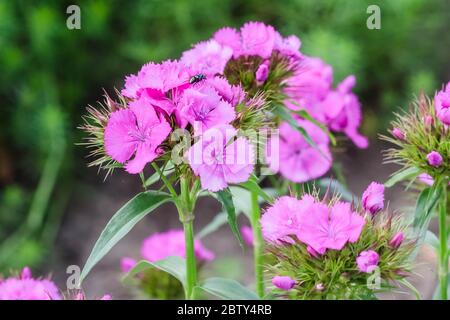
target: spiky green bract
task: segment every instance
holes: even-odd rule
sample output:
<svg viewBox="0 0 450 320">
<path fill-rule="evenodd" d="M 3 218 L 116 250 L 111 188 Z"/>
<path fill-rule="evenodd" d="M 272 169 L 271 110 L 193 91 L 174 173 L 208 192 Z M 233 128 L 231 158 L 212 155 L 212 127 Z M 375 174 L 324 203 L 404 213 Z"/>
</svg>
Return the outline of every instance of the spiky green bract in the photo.
<svg viewBox="0 0 450 320">
<path fill-rule="evenodd" d="M 366 223 L 356 243 L 347 243 L 342 250 L 328 250 L 325 254 L 314 257 L 309 253 L 305 244 L 297 241 L 293 244 L 286 243 L 282 245 L 268 244 L 266 250 L 266 270 L 269 279 L 276 275 L 288 276 L 296 281 L 296 285 L 289 291 L 274 289 L 273 291 L 278 297 L 292 299 L 376 299 L 375 294 L 391 288 L 394 282 L 400 280 L 409 275 L 411 268 L 411 256 L 416 244 L 414 240 L 405 239 L 399 247 L 395 248 L 388 243 L 397 232 L 403 231 L 406 235 L 406 226 L 402 224 L 400 218 L 386 212 L 379 213 L 374 217 L 362 213 L 361 209 L 355 208 L 357 212 L 365 217 Z M 379 254 L 379 261 L 378 265 L 380 284 L 378 288 L 376 282 L 378 275 L 377 271 L 370 273 L 364 273 L 359 271 L 356 260 L 360 253 L 367 250 L 373 250 Z M 330 201 L 330 206 L 336 201 Z"/>
<path fill-rule="evenodd" d="M 264 92 L 266 100 L 275 104 L 282 104 L 286 97 L 283 91 L 286 85 L 286 80 L 293 75 L 298 67 L 298 62 L 294 62 L 289 58 L 280 54 L 280 53 L 275 50 L 269 60 L 269 71 L 267 79 L 262 84 L 258 84 L 255 78 L 256 72 L 259 66 L 263 63 L 264 59 L 258 56 L 242 56 L 236 59 L 231 59 L 227 64 L 224 71 L 224 75 L 231 84 L 235 85 L 240 84 L 250 97 L 254 97 L 260 92 Z"/>
<path fill-rule="evenodd" d="M 80 145 L 85 145 L 90 151 L 88 155 L 89 157 L 94 158 L 88 165 L 89 167 L 98 165 L 99 169 L 106 169 L 106 177 L 116 168 L 120 168 L 123 166 L 106 154 L 104 143 L 104 132 L 111 113 L 127 106 L 126 98 L 122 96 L 117 91 L 118 98 L 118 102 L 113 100 L 106 92 L 104 95 L 104 102 L 98 102 L 99 106 L 96 108 L 92 106 L 87 106 L 87 115 L 83 116 L 84 124 L 78 128 L 89 134 Z"/>
<path fill-rule="evenodd" d="M 396 118 L 392 123 L 392 128 L 399 128 L 404 135 L 404 139 L 400 139 L 394 136 L 381 135 L 381 139 L 389 142 L 395 145 L 395 148 L 388 149 L 385 153 L 385 162 L 390 163 L 395 163 L 406 168 L 414 167 L 429 175 L 435 179 L 439 177 L 448 179 L 450 175 L 450 167 L 449 163 L 450 155 L 450 131 L 436 116 L 433 100 L 421 94 L 410 106 L 408 111 L 395 114 Z M 435 150 L 442 156 L 444 160 L 441 166 L 435 167 L 429 165 L 427 159 L 427 154 Z"/>
</svg>

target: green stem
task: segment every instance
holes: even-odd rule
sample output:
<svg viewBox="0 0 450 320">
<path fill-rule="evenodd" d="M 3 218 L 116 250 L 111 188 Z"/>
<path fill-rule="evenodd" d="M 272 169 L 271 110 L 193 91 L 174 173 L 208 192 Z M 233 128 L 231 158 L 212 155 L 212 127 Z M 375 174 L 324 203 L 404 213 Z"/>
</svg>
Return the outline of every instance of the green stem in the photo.
<svg viewBox="0 0 450 320">
<path fill-rule="evenodd" d="M 194 293 L 194 289 L 197 283 L 197 265 L 195 256 L 194 245 L 193 219 L 183 222 L 184 231 L 185 235 L 186 253 L 186 273 L 187 277 L 186 290 L 186 299 L 195 299 Z"/>
<path fill-rule="evenodd" d="M 184 177 L 180 177 L 180 194 L 179 213 L 180 221 L 182 222 L 185 236 L 186 264 L 186 276 L 187 278 L 185 291 L 186 295 L 186 299 L 195 299 L 195 294 L 194 290 L 197 284 L 197 264 L 195 255 L 193 223 L 194 218 L 193 209 L 193 204 L 195 201 L 191 196 L 191 192 L 188 181 Z"/>
<path fill-rule="evenodd" d="M 447 300 L 448 280 L 448 260 L 447 237 L 446 223 L 447 209 L 447 180 L 444 180 L 443 185 L 443 191 L 440 205 L 439 210 L 439 238 L 440 242 L 439 259 L 439 269 L 438 276 L 439 274 L 440 295 L 442 300 Z"/>
<path fill-rule="evenodd" d="M 258 201 L 258 194 L 251 192 L 251 207 L 252 205 L 251 221 L 253 233 L 253 241 L 254 263 L 255 276 L 256 288 L 256 292 L 260 298 L 264 297 L 265 292 L 264 288 L 263 267 L 263 254 L 264 246 L 261 228 L 260 219 L 261 214 Z"/>
</svg>

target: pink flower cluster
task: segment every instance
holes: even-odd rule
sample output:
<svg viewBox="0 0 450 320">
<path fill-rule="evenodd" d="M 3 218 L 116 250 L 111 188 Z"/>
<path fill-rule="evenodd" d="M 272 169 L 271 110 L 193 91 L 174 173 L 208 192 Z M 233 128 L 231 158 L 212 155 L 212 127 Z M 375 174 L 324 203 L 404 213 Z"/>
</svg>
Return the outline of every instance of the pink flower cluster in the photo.
<svg viewBox="0 0 450 320">
<path fill-rule="evenodd" d="M 117 162 L 124 164 L 127 171 L 134 174 L 142 171 L 146 165 L 165 152 L 163 143 L 172 131 L 178 128 L 182 129 L 189 125 L 193 128 L 195 136 L 201 136 L 213 128 L 227 126 L 236 118 L 235 106 L 243 101 L 245 94 L 240 86 L 231 86 L 224 77 L 212 75 L 206 78 L 204 74 L 197 74 L 199 69 L 178 61 L 165 61 L 160 64 L 151 63 L 145 64 L 136 75 L 128 76 L 122 94 L 131 100 L 126 108 L 112 113 L 105 130 L 104 137 L 106 153 Z M 234 172 L 235 168 L 227 167 L 235 165 L 229 151 L 227 163 L 219 162 L 219 167 L 213 164 L 204 164 L 204 160 L 191 165 L 194 172 L 200 176 L 203 188 L 213 191 L 225 188 L 229 182 L 237 183 L 246 181 L 253 170 L 253 164 L 249 162 L 245 163 L 246 168 L 245 172 Z M 231 180 L 224 176 L 224 171 L 233 172 L 234 176 Z"/>
<path fill-rule="evenodd" d="M 295 74 L 287 81 L 287 85 L 285 91 L 287 98 L 285 104 L 293 110 L 297 110 L 304 109 L 317 120 L 328 126 L 330 130 L 346 134 L 358 148 L 365 148 L 369 145 L 367 138 L 361 135 L 358 131 L 362 119 L 361 112 L 361 107 L 357 97 L 352 90 L 356 83 L 356 78 L 352 75 L 347 77 L 333 89 L 333 74 L 332 67 L 324 63 L 321 59 L 314 57 L 305 57 L 300 67 L 296 69 Z"/>
<path fill-rule="evenodd" d="M 161 233 L 156 233 L 146 238 L 143 242 L 141 248 L 141 255 L 143 259 L 152 262 L 156 262 L 164 259 L 170 256 L 176 256 L 184 258 L 185 256 L 185 242 L 183 230 L 171 230 Z M 195 240 L 194 245 L 194 249 L 195 255 L 199 261 L 212 261 L 215 256 L 213 252 L 204 247 L 200 240 Z M 125 257 L 121 259 L 121 268 L 123 272 L 128 272 L 135 266 L 136 262 L 133 258 Z"/>
<path fill-rule="evenodd" d="M 365 224 L 365 219 L 356 212 L 352 210 L 350 203 L 341 202 L 337 202 L 331 207 L 324 203 L 318 201 L 313 197 L 309 195 L 305 195 L 300 199 L 286 196 L 280 198 L 266 211 L 261 220 L 262 229 L 265 239 L 270 242 L 279 243 L 285 242 L 290 243 L 294 243 L 293 235 L 300 241 L 308 246 L 309 250 L 312 254 L 324 254 L 328 249 L 341 250 L 347 242 L 353 243 L 357 241 L 362 230 Z"/>
<path fill-rule="evenodd" d="M 34 279 L 29 268 L 25 267 L 22 272 L 20 277 L 11 277 L 0 281 L 0 300 L 61 300 L 61 296 L 57 287 L 51 280 L 45 279 Z"/>
</svg>

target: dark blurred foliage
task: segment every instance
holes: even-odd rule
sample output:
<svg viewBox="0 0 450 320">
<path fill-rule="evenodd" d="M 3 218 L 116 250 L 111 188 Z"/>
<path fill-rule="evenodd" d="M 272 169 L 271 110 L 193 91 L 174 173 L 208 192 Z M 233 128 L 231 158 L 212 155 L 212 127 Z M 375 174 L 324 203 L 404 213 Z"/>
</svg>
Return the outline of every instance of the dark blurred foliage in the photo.
<svg viewBox="0 0 450 320">
<path fill-rule="evenodd" d="M 180 0 L 96 1 L 20 1 L 0 0 L 0 191 L 0 269 L 39 264 L 50 250 L 67 200 L 75 183 L 88 179 L 84 148 L 74 144 L 82 139 L 82 133 L 77 129 L 86 105 L 95 103 L 103 93 L 103 88 L 109 92 L 122 86 L 124 75 L 136 72 L 144 62 L 175 58 L 193 43 L 209 38 L 216 29 L 226 25 L 237 27 L 249 20 L 259 20 L 273 25 L 285 35 L 295 34 L 301 37 L 303 53 L 321 57 L 335 68 L 335 82 L 352 73 L 358 77 L 357 92 L 361 98 L 365 115 L 363 132 L 372 136 L 379 130 L 384 130 L 392 112 L 398 106 L 404 106 L 414 93 L 422 89 L 431 94 L 450 78 L 449 47 L 450 1 L 444 0 L 352 1 L 286 0 L 282 1 L 232 0 L 187 1 Z M 81 7 L 81 30 L 66 29 L 66 6 L 75 3 Z M 366 26 L 368 4 L 378 4 L 381 9 L 381 30 L 369 30 Z"/>
</svg>

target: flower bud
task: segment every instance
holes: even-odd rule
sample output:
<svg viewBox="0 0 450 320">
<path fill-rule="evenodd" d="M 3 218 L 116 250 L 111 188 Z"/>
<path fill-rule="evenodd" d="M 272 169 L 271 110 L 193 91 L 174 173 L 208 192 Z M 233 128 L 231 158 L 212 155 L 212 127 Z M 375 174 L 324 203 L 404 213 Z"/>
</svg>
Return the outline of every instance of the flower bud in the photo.
<svg viewBox="0 0 450 320">
<path fill-rule="evenodd" d="M 395 234 L 389 242 L 389 245 L 394 248 L 398 248 L 402 243 L 404 239 L 404 234 L 403 232 L 399 232 Z"/>
<path fill-rule="evenodd" d="M 381 211 L 384 207 L 384 185 L 374 182 L 372 182 L 367 188 L 364 192 L 362 196 L 362 205 L 364 209 L 369 212 L 373 215 Z"/>
<path fill-rule="evenodd" d="M 428 154 L 427 155 L 427 160 L 429 165 L 434 167 L 438 167 L 442 164 L 443 160 L 442 156 L 437 152 L 435 151 L 433 151 Z"/>
<path fill-rule="evenodd" d="M 379 261 L 379 257 L 378 253 L 372 250 L 367 250 L 369 251 L 364 251 L 360 253 L 356 260 L 358 268 L 360 272 L 369 273 L 371 273 L 377 266 Z"/>
<path fill-rule="evenodd" d="M 288 276 L 276 276 L 272 278 L 272 284 L 278 288 L 286 291 L 291 290 L 295 285 L 296 281 Z"/>
</svg>

